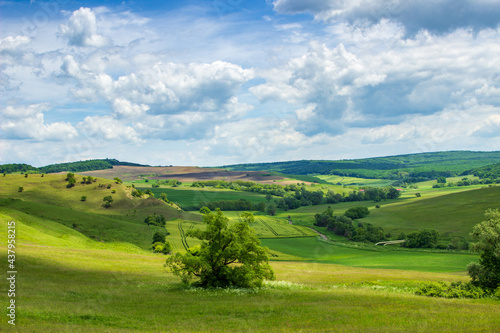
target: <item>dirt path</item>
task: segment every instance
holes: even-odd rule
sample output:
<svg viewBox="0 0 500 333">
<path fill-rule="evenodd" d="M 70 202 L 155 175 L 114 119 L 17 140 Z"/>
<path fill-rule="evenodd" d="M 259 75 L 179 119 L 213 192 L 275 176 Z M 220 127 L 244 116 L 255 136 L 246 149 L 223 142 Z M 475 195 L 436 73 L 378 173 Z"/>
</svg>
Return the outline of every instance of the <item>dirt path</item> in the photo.
<svg viewBox="0 0 500 333">
<path fill-rule="evenodd" d="M 317 233 L 318 235 L 322 237 L 322 239 L 327 240 L 328 240 L 328 237 L 322 234 L 316 230 L 310 227 L 307 227 Z"/>
</svg>

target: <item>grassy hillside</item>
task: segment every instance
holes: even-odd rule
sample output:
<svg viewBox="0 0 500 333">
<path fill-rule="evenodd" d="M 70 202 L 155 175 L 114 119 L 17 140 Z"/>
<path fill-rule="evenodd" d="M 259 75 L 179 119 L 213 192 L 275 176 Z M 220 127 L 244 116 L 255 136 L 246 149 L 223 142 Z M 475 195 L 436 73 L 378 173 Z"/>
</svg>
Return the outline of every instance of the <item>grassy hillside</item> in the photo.
<svg viewBox="0 0 500 333">
<path fill-rule="evenodd" d="M 435 229 L 448 239 L 455 237 L 467 237 L 474 225 L 484 220 L 484 213 L 487 208 L 500 208 L 500 187 L 489 187 L 434 197 L 428 198 L 423 197 L 419 200 L 415 200 L 407 203 L 403 203 L 388 205 L 384 205 L 379 209 L 372 209 L 370 215 L 363 220 L 367 222 L 381 227 L 395 235 L 401 232 L 409 232 L 426 228 Z"/>
<path fill-rule="evenodd" d="M 130 194 L 131 188 L 100 178 L 93 184 L 80 184 L 81 177 L 76 175 L 77 181 L 76 186 L 70 188 L 66 187 L 65 175 L 29 175 L 27 179 L 23 175 L 13 174 L 0 177 L 0 212 L 7 212 L 16 218 L 22 219 L 24 214 L 59 223 L 80 232 L 93 239 L 106 242 L 127 242 L 145 249 L 150 248 L 152 235 L 157 228 L 149 227 L 143 222 L 146 216 L 154 214 L 162 214 L 167 220 L 179 218 L 189 220 L 200 221 L 200 216 L 180 211 L 155 198 L 133 198 Z M 110 195 L 114 198 L 110 208 L 103 207 L 103 197 Z M 86 201 L 81 201 L 82 196 L 86 197 Z M 23 187 L 23 191 L 19 193 L 19 187 Z"/>
<path fill-rule="evenodd" d="M 308 160 L 284 162 L 265 163 L 243 164 L 223 166 L 230 170 L 243 170 L 247 171 L 258 170 L 263 170 L 288 174 L 297 174 L 301 175 L 314 174 L 326 175 L 330 174 L 353 177 L 397 179 L 408 178 L 424 178 L 433 179 L 438 176 L 451 176 L 460 175 L 468 170 L 500 162 L 500 152 L 449 151 L 451 152 L 440 152 L 402 155 L 350 160 L 325 161 Z"/>
<path fill-rule="evenodd" d="M 224 332 L 245 331 L 249 332 L 330 331 L 368 332 L 399 332 L 488 331 L 500 325 L 500 308 L 495 300 L 436 299 L 413 295 L 412 291 L 423 281 L 454 281 L 467 279 L 453 274 L 413 272 L 398 270 L 357 268 L 326 264 L 272 262 L 278 281 L 269 283 L 261 291 L 233 290 L 198 290 L 184 288 L 175 277 L 163 267 L 164 256 L 112 248 L 89 239 L 66 227 L 40 220 L 18 224 L 17 267 L 18 272 L 17 313 L 17 324 L 14 330 L 2 320 L 1 331 L 26 332 L 157 332 L 163 331 L 180 332 Z M 0 217 L 1 232 L 5 233 L 5 222 L 15 218 L 3 213 Z M 3 305 L 8 301 L 5 293 L 1 293 L 0 298 Z M 1 279 L 0 288 L 7 290 L 6 279 Z M 37 237 L 31 238 L 20 235 L 33 232 Z M 6 253 L 6 246 L 0 246 L 2 253 Z M 74 241 L 75 246 L 65 247 Z M 7 261 L 2 254 L 2 262 Z M 69 238 L 60 237 L 67 234 Z"/>
</svg>

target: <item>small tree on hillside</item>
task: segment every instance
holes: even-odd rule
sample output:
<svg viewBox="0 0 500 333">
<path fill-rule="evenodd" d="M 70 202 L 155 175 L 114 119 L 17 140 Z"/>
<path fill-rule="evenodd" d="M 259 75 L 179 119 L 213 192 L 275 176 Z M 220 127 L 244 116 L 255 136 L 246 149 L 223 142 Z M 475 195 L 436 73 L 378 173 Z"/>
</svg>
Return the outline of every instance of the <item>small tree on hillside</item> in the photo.
<svg viewBox="0 0 500 333">
<path fill-rule="evenodd" d="M 488 209 L 485 214 L 486 220 L 475 226 L 471 235 L 476 242 L 471 248 L 480 253 L 480 258 L 479 263 L 470 263 L 467 268 L 473 284 L 489 289 L 494 289 L 500 287 L 500 212 L 497 208 L 496 210 Z"/>
<path fill-rule="evenodd" d="M 204 221 L 207 225 L 205 230 L 188 230 L 185 236 L 198 238 L 203 242 L 198 246 L 190 249 L 184 254 L 178 253 L 167 259 L 166 266 L 170 267 L 175 275 L 180 276 L 185 284 L 195 277 L 200 279 L 196 284 L 202 287 L 256 287 L 261 286 L 264 279 L 274 279 L 274 273 L 268 262 L 267 248 L 260 246 L 260 241 L 249 226 L 250 218 L 248 214 L 243 216 L 243 220 L 228 227 L 228 219 L 219 208 L 215 213 L 209 212 L 204 214 Z"/>
<path fill-rule="evenodd" d="M 103 206 L 107 208 L 109 208 L 110 207 L 112 202 L 113 202 L 113 200 L 112 196 L 105 196 L 103 199 L 104 203 Z"/>
</svg>

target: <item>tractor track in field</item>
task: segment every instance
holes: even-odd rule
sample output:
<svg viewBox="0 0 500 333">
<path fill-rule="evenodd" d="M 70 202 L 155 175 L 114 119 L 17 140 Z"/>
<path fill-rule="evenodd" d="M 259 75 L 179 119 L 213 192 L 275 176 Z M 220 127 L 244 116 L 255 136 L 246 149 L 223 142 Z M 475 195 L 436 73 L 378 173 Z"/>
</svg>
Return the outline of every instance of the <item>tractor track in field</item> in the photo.
<svg viewBox="0 0 500 333">
<path fill-rule="evenodd" d="M 179 222 L 178 224 L 178 228 L 180 233 L 182 245 L 184 246 L 185 250 L 188 250 L 189 246 L 187 242 L 187 240 L 182 226 L 182 222 Z M 194 226 L 192 225 L 191 225 L 190 229 Z"/>
<path fill-rule="evenodd" d="M 269 229 L 275 236 L 279 236 L 279 234 L 268 224 L 262 219 L 259 219 L 259 221 Z"/>
</svg>

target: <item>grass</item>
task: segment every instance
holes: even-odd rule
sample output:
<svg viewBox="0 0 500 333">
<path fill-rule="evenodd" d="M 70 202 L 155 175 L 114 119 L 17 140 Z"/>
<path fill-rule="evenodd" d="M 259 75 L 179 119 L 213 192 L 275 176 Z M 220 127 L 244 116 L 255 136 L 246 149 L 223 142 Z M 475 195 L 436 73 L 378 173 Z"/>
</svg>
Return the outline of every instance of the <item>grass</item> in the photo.
<svg viewBox="0 0 500 333">
<path fill-rule="evenodd" d="M 340 183 L 341 185 L 348 186 L 362 186 L 383 187 L 388 186 L 392 184 L 395 180 L 383 179 L 373 179 L 363 178 L 351 177 L 335 175 L 319 175 L 315 177 L 322 179 L 327 182 L 332 184 L 336 184 Z"/>
<path fill-rule="evenodd" d="M 479 256 L 470 254 L 443 252 L 409 251 L 395 249 L 381 248 L 357 248 L 354 246 L 344 246 L 340 244 L 327 243 L 313 238 L 301 238 L 293 239 L 265 239 L 261 240 L 262 244 L 276 251 L 301 258 L 306 261 L 335 264 L 354 267 L 408 270 L 426 272 L 460 272 L 464 272 L 467 265 L 472 261 L 477 261 Z"/>
<path fill-rule="evenodd" d="M 261 194 L 246 192 L 241 192 L 225 189 L 218 190 L 208 189 L 195 189 L 182 186 L 177 188 L 168 188 L 164 187 L 156 188 L 150 188 L 156 197 L 159 198 L 161 193 L 166 193 L 168 200 L 178 203 L 182 207 L 198 207 L 200 202 L 205 202 L 227 200 L 233 200 L 244 199 L 256 204 L 265 200 L 265 196 Z M 146 188 L 142 188 L 144 191 Z"/>
<path fill-rule="evenodd" d="M 453 237 L 467 237 L 474 225 L 484 220 L 484 213 L 487 208 L 500 208 L 500 204 L 498 200 L 500 193 L 500 187 L 488 187 L 429 198 L 425 197 L 402 205 L 384 205 L 379 209 L 372 210 L 369 216 L 362 220 L 384 228 L 384 230 L 396 235 L 402 232 L 406 233 L 420 229 L 428 228 L 437 230 L 447 241 Z"/>
<path fill-rule="evenodd" d="M 314 237 L 304 237 L 300 231 L 314 235 L 308 228 L 296 228 L 296 217 L 312 215 L 313 207 L 304 207 L 294 212 L 285 212 L 279 217 L 257 216 L 256 231 L 274 238 L 262 239 L 262 244 L 272 248 L 272 265 L 278 280 L 259 290 L 203 290 L 187 288 L 163 266 L 166 256 L 152 253 L 148 249 L 153 231 L 143 223 L 144 214 L 163 212 L 168 215 L 167 228 L 175 249 L 196 245 L 196 239 L 181 237 L 190 228 L 201 227 L 199 215 L 183 213 L 147 200 L 129 198 L 122 187 L 115 188 L 124 193 L 122 208 L 106 210 L 97 201 L 84 207 L 73 201 L 82 193 L 92 193 L 96 189 L 82 185 L 66 190 L 61 176 L 48 177 L 38 193 L 36 182 L 43 182 L 30 176 L 26 179 L 20 177 L 0 181 L 0 236 L 0 259 L 5 272 L 7 261 L 6 234 L 8 221 L 16 220 L 16 268 L 18 272 L 16 296 L 17 327 L 7 325 L 6 316 L 1 320 L 0 331 L 13 332 L 207 332 L 245 332 L 336 331 L 363 332 L 441 332 L 445 331 L 490 332 L 500 325 L 500 310 L 498 300 L 436 299 L 413 295 L 412 291 L 422 282 L 468 280 L 463 272 L 464 266 L 476 256 L 441 252 L 395 251 L 381 248 L 375 251 L 320 242 Z M 386 206 L 406 207 L 407 202 L 416 204 L 425 201 L 405 199 Z M 0 294 L 0 303 L 5 305 L 9 300 L 6 292 Z M 237 221 L 238 212 L 227 213 L 230 221 Z M 26 185 L 26 192 L 16 193 L 17 184 Z M 1 279 L 0 288 L 7 291 L 7 279 Z M 286 217 L 291 214 L 294 225 L 288 224 Z M 345 209 L 349 204 L 341 204 L 333 209 Z M 47 199 L 42 193 L 53 195 Z M 11 195 L 16 199 L 4 198 Z"/>
<path fill-rule="evenodd" d="M 351 268 L 335 265 L 303 263 L 271 262 L 278 279 L 287 283 L 273 283 L 259 291 L 237 290 L 228 291 L 185 289 L 179 284 L 179 280 L 163 267 L 164 256 L 148 254 L 121 253 L 104 249 L 61 249 L 53 246 L 27 245 L 20 241 L 17 263 L 19 274 L 18 288 L 17 331 L 58 332 L 206 332 L 211 331 L 226 332 L 241 331 L 254 332 L 271 331 L 275 332 L 306 331 L 396 332 L 489 331 L 500 324 L 500 308 L 495 300 L 461 300 L 435 299 L 412 295 L 411 290 L 422 281 L 450 281 L 464 279 L 457 275 L 390 270 Z M 6 322 L 2 320 L 2 331 L 15 331 L 6 327 Z M 8 300 L 3 293 L 0 299 L 3 304 Z M 0 249 L 5 254 L 5 246 Z"/>
<path fill-rule="evenodd" d="M 47 175 L 43 178 L 39 175 L 31 175 L 27 178 L 21 175 L 9 175 L 0 178 L 0 211 L 9 213 L 13 217 L 27 225 L 36 224 L 47 224 L 51 221 L 63 225 L 83 234 L 92 239 L 105 242 L 115 242 L 130 243 L 147 250 L 151 245 L 151 240 L 156 228 L 150 228 L 143 222 L 146 216 L 156 214 L 164 215 L 167 220 L 181 218 L 185 220 L 200 221 L 199 215 L 179 211 L 158 200 L 151 198 L 133 198 L 127 193 L 128 189 L 109 180 L 99 179 L 96 183 L 84 185 L 77 182 L 77 186 L 67 189 L 64 175 Z M 114 200 L 109 209 L 102 207 L 102 198 L 107 195 L 112 195 Z M 99 187 L 99 183 L 112 184 L 111 189 Z M 88 196 L 85 202 L 80 200 L 82 195 Z M 24 192 L 17 192 L 20 186 L 24 187 Z M 114 195 L 110 192 L 115 189 Z"/>
</svg>

